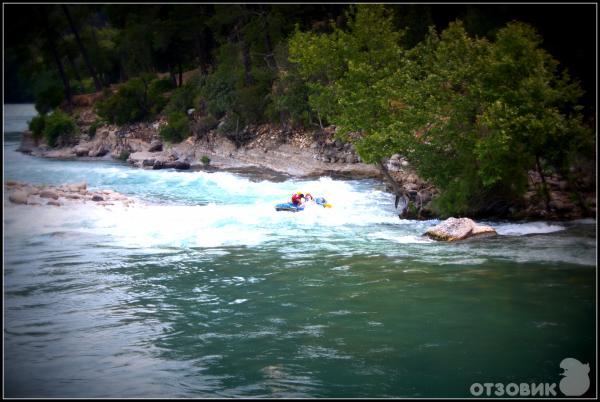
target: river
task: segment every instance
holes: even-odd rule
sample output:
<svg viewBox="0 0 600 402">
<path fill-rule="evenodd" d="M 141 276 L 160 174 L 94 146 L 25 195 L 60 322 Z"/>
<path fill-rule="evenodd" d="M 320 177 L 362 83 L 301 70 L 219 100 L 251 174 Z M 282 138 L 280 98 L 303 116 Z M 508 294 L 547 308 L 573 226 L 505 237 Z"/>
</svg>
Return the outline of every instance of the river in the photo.
<svg viewBox="0 0 600 402">
<path fill-rule="evenodd" d="M 63 161 L 38 158 L 16 152 L 23 126 L 34 111 L 28 106 L 5 105 L 4 179 L 47 185 L 86 181 L 89 189 L 111 189 L 137 199 L 132 207 L 84 205 L 75 208 L 14 205 L 4 197 L 4 396 L 9 397 L 106 397 L 230 397 L 327 398 L 469 397 L 472 383 L 559 383 L 562 358 L 571 357 L 590 364 L 595 375 L 596 347 L 596 221 L 592 219 L 567 222 L 481 222 L 495 227 L 500 235 L 451 244 L 430 241 L 421 234 L 439 221 L 401 221 L 394 210 L 393 199 L 376 180 L 271 178 L 244 173 L 137 169 L 116 161 Z M 287 201 L 294 191 L 308 191 L 333 203 L 332 209 L 311 208 L 299 213 L 275 212 L 274 204 Z"/>
</svg>

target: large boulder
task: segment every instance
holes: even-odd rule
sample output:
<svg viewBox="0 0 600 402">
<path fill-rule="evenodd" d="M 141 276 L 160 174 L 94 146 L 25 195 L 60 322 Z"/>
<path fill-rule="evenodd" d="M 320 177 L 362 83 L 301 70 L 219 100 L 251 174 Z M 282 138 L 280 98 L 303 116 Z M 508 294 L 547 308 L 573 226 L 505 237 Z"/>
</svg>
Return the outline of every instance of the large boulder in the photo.
<svg viewBox="0 0 600 402">
<path fill-rule="evenodd" d="M 85 156 L 88 156 L 90 151 L 90 146 L 87 144 L 81 144 L 76 146 L 73 149 L 77 157 Z"/>
<path fill-rule="evenodd" d="M 163 150 L 163 144 L 162 142 L 158 140 L 154 140 L 150 145 L 148 152 L 159 152 Z"/>
<path fill-rule="evenodd" d="M 483 225 L 479 225 L 469 218 L 455 218 L 451 217 L 425 232 L 425 235 L 435 240 L 442 241 L 452 241 L 461 240 L 475 236 L 492 235 L 496 234 L 496 231 L 491 227 Z"/>
<path fill-rule="evenodd" d="M 109 153 L 110 149 L 111 148 L 107 145 L 101 143 L 96 145 L 88 152 L 88 156 L 93 157 L 102 157 Z"/>
</svg>

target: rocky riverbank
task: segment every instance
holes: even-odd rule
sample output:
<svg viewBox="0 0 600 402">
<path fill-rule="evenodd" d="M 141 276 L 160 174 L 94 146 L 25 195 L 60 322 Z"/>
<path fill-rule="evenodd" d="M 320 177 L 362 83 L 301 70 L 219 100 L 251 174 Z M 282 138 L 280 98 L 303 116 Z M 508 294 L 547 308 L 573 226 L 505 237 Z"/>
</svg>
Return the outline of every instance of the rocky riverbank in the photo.
<svg viewBox="0 0 600 402">
<path fill-rule="evenodd" d="M 325 175 L 340 176 L 351 178 L 381 178 L 381 173 L 378 168 L 362 163 L 351 145 L 342 143 L 334 138 L 334 129 L 330 127 L 322 132 L 319 139 L 315 139 L 313 133 L 296 130 L 285 132 L 275 125 L 264 125 L 246 128 L 252 139 L 240 147 L 216 130 L 209 131 L 200 136 L 194 134 L 178 144 L 170 144 L 162 141 L 159 134 L 159 128 L 167 122 L 163 119 L 147 123 L 138 123 L 124 126 L 106 125 L 98 127 L 93 135 L 82 134 L 70 141 L 59 139 L 59 148 L 49 148 L 43 142 L 37 143 L 28 131 L 23 134 L 20 151 L 42 157 L 66 159 L 75 158 L 104 158 L 122 159 L 137 167 L 151 169 L 173 168 L 178 169 L 200 169 L 209 166 L 219 169 L 258 167 L 297 177 L 313 177 Z M 87 133 L 89 128 L 96 118 L 88 107 L 73 111 L 80 133 Z"/>
<path fill-rule="evenodd" d="M 5 182 L 5 194 L 8 194 L 8 201 L 15 204 L 32 205 L 46 205 L 59 207 L 63 206 L 67 207 L 73 205 L 86 203 L 105 207 L 119 204 L 123 206 L 127 207 L 135 202 L 133 199 L 109 189 L 93 191 L 88 190 L 86 182 L 78 183 L 64 184 L 59 186 L 45 185 L 36 185 L 12 181 Z"/>
<path fill-rule="evenodd" d="M 59 139 L 59 148 L 50 148 L 42 142 L 36 142 L 30 132 L 24 132 L 19 150 L 35 156 L 66 159 L 79 158 L 104 158 L 119 159 L 139 168 L 152 169 L 172 168 L 182 170 L 218 169 L 231 170 L 258 168 L 297 177 L 315 177 L 327 175 L 335 177 L 387 179 L 389 192 L 405 194 L 407 203 L 399 208 L 400 218 L 425 219 L 436 217 L 430 203 L 439 192 L 435 187 L 419 178 L 409 161 L 398 155 L 394 155 L 381 167 L 363 164 L 351 144 L 335 139 L 335 127 L 327 127 L 316 132 L 299 130 L 282 130 L 280 126 L 271 124 L 244 127 L 244 137 L 249 139 L 241 147 L 216 130 L 191 130 L 195 133 L 177 145 L 162 141 L 159 133 L 160 127 L 167 123 L 164 119 L 121 126 L 103 124 L 94 131 L 89 129 L 98 118 L 89 104 L 72 110 L 80 135 L 70 139 Z M 549 200 L 540 191 L 542 179 L 537 172 L 530 172 L 529 189 L 520 203 L 490 208 L 497 217 L 517 219 L 545 219 L 554 220 L 596 217 L 596 192 L 594 167 L 588 166 L 573 172 L 576 179 L 570 182 L 554 173 L 544 178 L 548 191 Z M 198 126 L 201 117 L 191 113 L 191 121 Z"/>
</svg>

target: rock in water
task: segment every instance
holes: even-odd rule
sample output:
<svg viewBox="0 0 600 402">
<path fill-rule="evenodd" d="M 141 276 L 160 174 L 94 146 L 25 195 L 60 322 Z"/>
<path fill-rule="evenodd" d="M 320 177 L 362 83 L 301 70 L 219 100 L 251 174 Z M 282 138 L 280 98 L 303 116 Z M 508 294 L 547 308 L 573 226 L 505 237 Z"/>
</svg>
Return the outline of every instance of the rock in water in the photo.
<svg viewBox="0 0 600 402">
<path fill-rule="evenodd" d="M 26 191 L 19 189 L 18 189 L 11 191 L 9 194 L 9 200 L 14 203 L 21 204 L 27 204 L 28 193 Z"/>
<path fill-rule="evenodd" d="M 51 198 L 55 200 L 57 200 L 59 197 L 57 193 L 55 191 L 51 190 L 42 190 L 40 194 L 40 197 L 45 198 Z"/>
<path fill-rule="evenodd" d="M 435 240 L 444 241 L 451 241 L 462 240 L 471 237 L 485 235 L 492 235 L 497 234 L 495 230 L 489 226 L 479 225 L 469 218 L 455 218 L 451 217 L 425 232 L 425 235 Z"/>
</svg>

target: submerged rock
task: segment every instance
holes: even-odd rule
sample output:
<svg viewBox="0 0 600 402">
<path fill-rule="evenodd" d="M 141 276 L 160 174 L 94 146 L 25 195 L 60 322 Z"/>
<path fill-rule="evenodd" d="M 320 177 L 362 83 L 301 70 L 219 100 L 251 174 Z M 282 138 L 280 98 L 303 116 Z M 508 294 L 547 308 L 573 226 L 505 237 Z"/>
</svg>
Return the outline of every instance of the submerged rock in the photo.
<svg viewBox="0 0 600 402">
<path fill-rule="evenodd" d="M 442 241 L 452 241 L 461 240 L 475 236 L 492 235 L 497 234 L 495 230 L 491 227 L 483 225 L 479 225 L 469 218 L 455 218 L 451 217 L 425 232 L 425 235 L 435 240 Z"/>
</svg>

